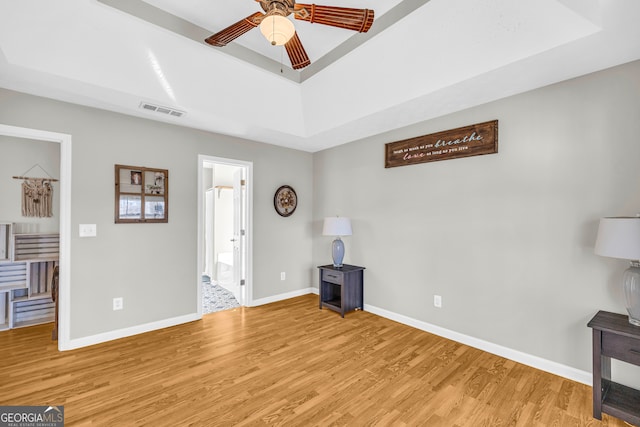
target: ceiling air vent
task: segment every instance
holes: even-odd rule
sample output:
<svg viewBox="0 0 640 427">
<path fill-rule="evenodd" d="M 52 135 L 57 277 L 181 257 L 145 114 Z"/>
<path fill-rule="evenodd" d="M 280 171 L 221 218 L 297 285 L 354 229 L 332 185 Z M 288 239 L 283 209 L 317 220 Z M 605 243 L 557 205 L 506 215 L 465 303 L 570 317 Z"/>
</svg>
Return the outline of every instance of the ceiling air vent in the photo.
<svg viewBox="0 0 640 427">
<path fill-rule="evenodd" d="M 140 108 L 144 110 L 151 111 L 175 117 L 182 117 L 185 113 L 185 112 L 166 107 L 143 102 L 140 103 Z"/>
</svg>

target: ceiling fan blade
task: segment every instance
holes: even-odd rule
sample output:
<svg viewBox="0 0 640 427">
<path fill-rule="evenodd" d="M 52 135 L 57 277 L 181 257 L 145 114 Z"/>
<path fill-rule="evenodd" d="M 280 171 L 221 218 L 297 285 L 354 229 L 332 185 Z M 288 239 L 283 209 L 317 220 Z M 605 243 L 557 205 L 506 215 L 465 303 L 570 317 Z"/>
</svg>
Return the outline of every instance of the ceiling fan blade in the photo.
<svg viewBox="0 0 640 427">
<path fill-rule="evenodd" d="M 291 62 L 293 69 L 300 69 L 310 65 L 310 61 L 308 56 L 296 32 L 294 35 L 285 45 L 286 50 Z"/>
<path fill-rule="evenodd" d="M 347 8 L 296 3 L 294 7 L 294 15 L 296 19 L 342 28 L 348 29 L 360 32 L 367 32 L 370 28 L 374 19 L 374 10 Z"/>
<path fill-rule="evenodd" d="M 205 42 L 214 46 L 223 47 L 233 40 L 259 25 L 265 15 L 261 12 L 257 12 L 237 22 L 204 40 Z"/>
</svg>

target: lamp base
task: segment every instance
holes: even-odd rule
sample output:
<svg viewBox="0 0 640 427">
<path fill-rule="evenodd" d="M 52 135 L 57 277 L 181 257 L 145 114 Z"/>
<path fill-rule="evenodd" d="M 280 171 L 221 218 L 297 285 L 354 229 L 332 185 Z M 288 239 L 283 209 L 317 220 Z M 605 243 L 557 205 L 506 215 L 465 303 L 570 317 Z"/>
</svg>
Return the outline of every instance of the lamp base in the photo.
<svg viewBox="0 0 640 427">
<path fill-rule="evenodd" d="M 640 327 L 640 263 L 636 262 L 632 262 L 630 267 L 623 273 L 623 288 L 625 296 L 627 308 L 629 315 L 629 323 Z"/>
<path fill-rule="evenodd" d="M 336 239 L 332 243 L 332 249 L 333 267 L 341 267 L 343 266 L 342 262 L 344 257 L 345 251 L 344 244 L 340 237 L 336 237 Z"/>
</svg>

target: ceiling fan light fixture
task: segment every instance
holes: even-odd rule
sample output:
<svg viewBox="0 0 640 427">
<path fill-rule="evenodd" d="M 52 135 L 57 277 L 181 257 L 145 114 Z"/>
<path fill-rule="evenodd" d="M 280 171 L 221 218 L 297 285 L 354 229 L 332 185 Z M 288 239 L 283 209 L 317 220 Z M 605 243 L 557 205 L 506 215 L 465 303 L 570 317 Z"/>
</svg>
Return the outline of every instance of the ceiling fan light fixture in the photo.
<svg viewBox="0 0 640 427">
<path fill-rule="evenodd" d="M 292 69 L 298 70 L 307 66 L 311 63 L 294 26 L 292 18 L 312 23 L 316 23 L 343 29 L 361 32 L 367 32 L 373 23 L 374 17 L 374 10 L 331 6 L 322 6 L 311 4 L 296 3 L 296 0 L 256 0 L 265 13 L 256 12 L 221 30 L 205 39 L 208 44 L 217 47 L 222 47 L 256 27 L 260 27 L 261 32 L 271 45 L 284 45 L 287 54 L 291 62 Z"/>
<path fill-rule="evenodd" d="M 284 45 L 292 38 L 295 33 L 295 26 L 287 17 L 276 14 L 275 14 L 265 16 L 259 26 L 262 33 L 271 45 Z"/>
</svg>

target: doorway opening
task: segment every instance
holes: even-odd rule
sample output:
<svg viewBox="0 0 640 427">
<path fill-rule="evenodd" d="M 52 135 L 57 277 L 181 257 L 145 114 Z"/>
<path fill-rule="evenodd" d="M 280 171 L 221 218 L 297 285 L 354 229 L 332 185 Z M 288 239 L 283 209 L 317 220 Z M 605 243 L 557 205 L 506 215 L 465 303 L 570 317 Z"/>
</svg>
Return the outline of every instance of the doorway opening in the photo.
<svg viewBox="0 0 640 427">
<path fill-rule="evenodd" d="M 70 237 L 70 205 L 71 183 L 70 177 L 71 171 L 71 135 L 0 124 L 0 135 L 20 139 L 28 143 L 29 141 L 48 142 L 58 144 L 59 148 L 59 196 L 55 198 L 59 203 L 59 259 L 58 263 L 60 271 L 59 276 L 59 290 L 58 294 L 59 308 L 59 319 L 57 335 L 58 341 L 58 350 L 69 350 L 73 345 L 70 338 L 70 283 L 69 279 L 70 253 L 69 241 Z"/>
<path fill-rule="evenodd" d="M 199 278 L 198 307 L 201 315 L 247 305 L 251 295 L 250 267 L 251 225 L 251 210 L 250 183 L 252 164 L 248 162 L 199 155 L 199 238 Z"/>
</svg>

